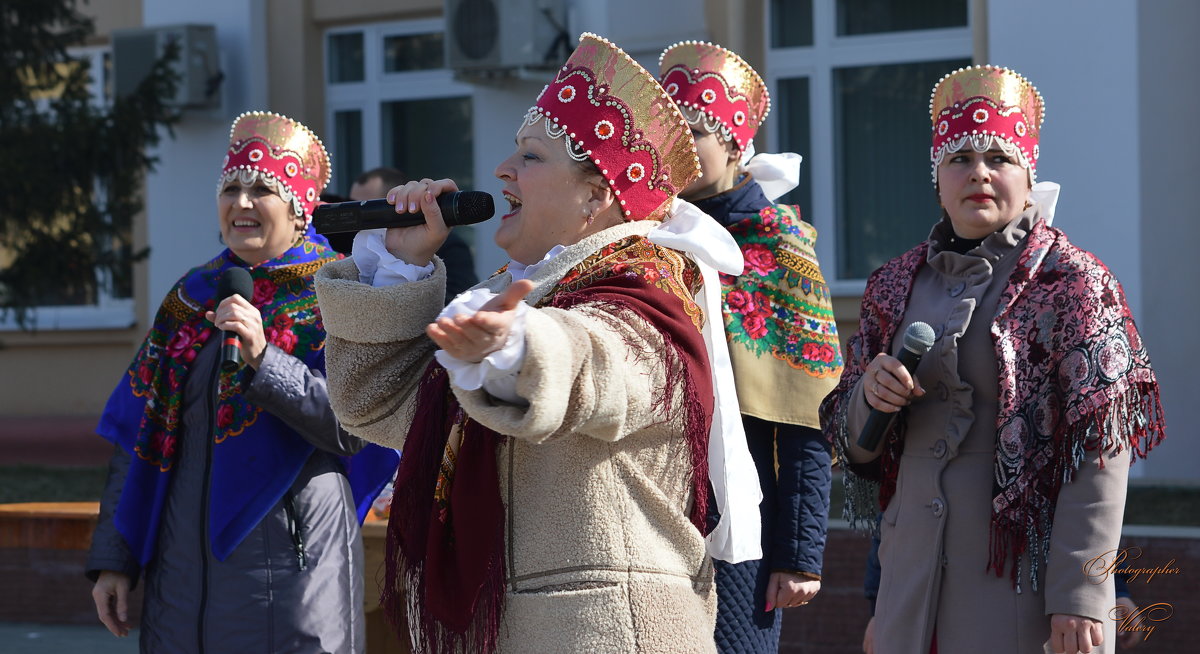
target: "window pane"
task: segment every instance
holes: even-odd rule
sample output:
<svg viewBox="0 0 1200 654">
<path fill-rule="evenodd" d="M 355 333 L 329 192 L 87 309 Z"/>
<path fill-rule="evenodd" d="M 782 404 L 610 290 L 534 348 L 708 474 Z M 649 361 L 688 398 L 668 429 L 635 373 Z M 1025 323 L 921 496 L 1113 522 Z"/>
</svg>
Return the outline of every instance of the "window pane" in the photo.
<svg viewBox="0 0 1200 654">
<path fill-rule="evenodd" d="M 839 36 L 967 26 L 967 0 L 905 0 L 901 2 L 894 0 L 837 0 L 837 32 Z"/>
<path fill-rule="evenodd" d="M 877 267 L 924 239 L 938 218 L 938 207 L 931 182 L 929 156 L 931 132 L 928 104 L 929 92 L 942 75 L 971 62 L 967 59 L 834 69 L 836 159 L 838 190 L 838 278 L 864 279 Z"/>
<path fill-rule="evenodd" d="M 362 113 L 356 110 L 334 112 L 334 146 L 331 157 L 334 174 L 330 190 L 347 197 L 352 183 L 363 170 L 362 135 Z"/>
<path fill-rule="evenodd" d="M 770 48 L 793 48 L 812 45 L 812 0 L 770 0 L 770 12 L 767 22 L 770 26 Z"/>
<path fill-rule="evenodd" d="M 771 0 L 770 8 L 769 21 L 771 32 L 771 47 L 776 48 L 808 46 L 813 45 L 812 0 Z"/>
<path fill-rule="evenodd" d="M 443 33 L 432 33 L 385 37 L 384 42 L 384 71 L 388 73 L 420 70 L 439 69 L 444 67 Z"/>
<path fill-rule="evenodd" d="M 338 34 L 329 36 L 328 48 L 329 66 L 329 83 L 356 82 L 364 81 L 364 41 L 362 32 Z"/>
<path fill-rule="evenodd" d="M 386 102 L 381 104 L 382 165 L 398 168 L 411 178 L 450 178 L 456 181 L 461 189 L 473 189 L 472 118 L 472 105 L 469 97 Z"/>
<path fill-rule="evenodd" d="M 800 171 L 800 178 L 798 187 L 781 197 L 777 202 L 800 206 L 803 219 L 808 222 L 813 222 L 810 211 L 812 204 L 810 117 L 809 79 L 805 77 L 779 80 L 775 103 L 778 108 L 772 114 L 780 132 L 780 151 L 799 153 L 804 159 Z"/>
</svg>

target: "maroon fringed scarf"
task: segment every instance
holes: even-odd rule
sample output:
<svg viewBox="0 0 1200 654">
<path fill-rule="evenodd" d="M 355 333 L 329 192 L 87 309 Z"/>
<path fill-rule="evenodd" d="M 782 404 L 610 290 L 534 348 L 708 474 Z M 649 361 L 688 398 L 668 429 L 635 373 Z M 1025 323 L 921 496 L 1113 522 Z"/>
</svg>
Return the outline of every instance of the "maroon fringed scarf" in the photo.
<svg viewBox="0 0 1200 654">
<path fill-rule="evenodd" d="M 497 451 L 505 437 L 471 419 L 463 411 L 451 389 L 446 371 L 434 361 L 424 373 L 418 392 L 416 415 L 409 431 L 399 469 L 388 528 L 386 570 L 382 602 L 394 629 L 405 630 L 405 609 L 416 651 L 437 654 L 454 652 L 491 653 L 496 647 L 506 585 L 504 525 L 505 511 L 500 495 Z M 538 305 L 565 309 L 585 305 L 605 307 L 607 319 L 618 320 L 632 312 L 658 329 L 667 345 L 663 352 L 631 349 L 630 356 L 666 358 L 667 383 L 653 403 L 664 421 L 672 419 L 668 409 L 678 405 L 686 412 L 684 433 L 691 455 L 693 494 L 691 521 L 702 531 L 708 496 L 707 452 L 713 400 L 709 365 L 700 329 L 702 314 L 692 299 L 701 282 L 696 266 L 677 253 L 654 245 L 642 237 L 630 237 L 603 247 L 571 270 Z M 461 443 L 455 456 L 445 456 L 452 431 L 462 429 Z"/>
<path fill-rule="evenodd" d="M 1011 579 L 1017 588 L 1021 556 L 1030 553 L 1032 587 L 1037 590 L 1040 564 L 1046 559 L 1057 497 L 1063 483 L 1070 483 L 1088 451 L 1120 452 L 1127 447 L 1132 451 L 1131 461 L 1141 457 L 1164 438 L 1165 425 L 1155 375 L 1118 281 L 1097 257 L 1070 244 L 1063 233 L 1038 221 L 1031 231 L 1000 299 L 991 329 L 999 371 L 999 405 L 988 569 L 1002 576 L 1011 554 Z M 864 295 L 859 332 L 850 340 L 846 368 L 838 386 L 821 405 L 822 424 L 834 444 L 845 439 L 846 400 L 874 355 L 888 351 L 902 323 L 914 279 L 928 252 L 927 241 L 886 264 L 870 276 Z M 904 442 L 903 412 L 890 432 L 873 481 L 848 470 L 846 515 L 854 524 L 873 524 L 878 509 L 886 507 L 894 493 Z M 870 481 L 879 482 L 878 508 L 865 500 Z"/>
</svg>

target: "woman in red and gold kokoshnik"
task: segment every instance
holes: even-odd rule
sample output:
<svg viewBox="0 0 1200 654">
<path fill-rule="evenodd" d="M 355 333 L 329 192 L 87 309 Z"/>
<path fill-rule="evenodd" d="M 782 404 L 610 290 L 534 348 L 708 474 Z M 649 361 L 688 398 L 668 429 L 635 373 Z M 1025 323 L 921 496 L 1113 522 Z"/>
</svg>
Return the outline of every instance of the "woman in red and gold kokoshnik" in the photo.
<svg viewBox="0 0 1200 654">
<path fill-rule="evenodd" d="M 442 310 L 443 265 L 433 254 L 447 233 L 433 198 L 457 187 L 452 180 L 423 180 L 395 188 L 388 194 L 400 212 L 422 209 L 427 225 L 356 236 L 353 258 L 320 271 L 316 287 L 329 332 L 332 402 L 344 425 L 366 439 L 404 448 L 390 520 L 385 605 L 398 619 L 404 592 L 415 647 L 421 652 L 713 652 L 715 601 L 710 555 L 737 560 L 758 556 L 757 492 L 728 482 L 752 466 L 736 414 L 720 322 L 718 271 L 739 273 L 743 264 L 735 243 L 716 222 L 675 197 L 699 173 L 688 125 L 653 77 L 613 44 L 588 33 L 530 110 L 516 135 L 516 150 L 495 169 L 510 207 L 494 237 L 513 261 Z M 724 520 L 705 537 L 705 513 L 709 502 L 722 506 Z"/>
<path fill-rule="evenodd" d="M 931 100 L 933 181 L 944 213 L 926 240 L 872 273 L 863 296 L 860 331 L 850 340 L 846 368 L 838 387 L 822 404 L 822 424 L 847 465 L 846 517 L 863 527 L 874 526 L 879 511 L 881 577 L 875 611 L 874 650 L 877 654 L 925 652 L 1100 652 L 1115 651 L 1113 578 L 1099 581 L 1086 573 L 1086 562 L 1118 547 L 1130 460 L 1144 455 L 1164 437 L 1165 427 L 1155 375 L 1119 282 L 1097 257 L 1071 244 L 1063 232 L 1050 226 L 1059 187 L 1035 180 L 1044 110 L 1042 95 L 1025 78 L 1006 68 L 978 66 L 951 72 L 935 86 Z M 895 358 L 907 327 L 917 320 L 930 325 L 937 340 L 911 376 Z M 873 452 L 857 446 L 858 436 L 871 408 L 900 415 Z"/>
<path fill-rule="evenodd" d="M 716 640 L 721 651 L 747 653 L 778 651 L 782 608 L 806 605 L 820 589 L 831 478 L 829 448 L 819 428 L 818 405 L 840 375 L 842 361 L 830 296 L 815 256 L 816 229 L 802 220 L 797 206 L 772 204 L 773 200 L 797 186 L 800 157 L 792 153 L 755 155 L 752 139 L 771 108 L 766 84 L 739 55 L 711 43 L 687 41 L 669 47 L 660 56 L 660 82 L 680 106 L 696 141 L 703 175 L 680 194 L 722 224 L 740 245 L 746 264 L 742 275 L 722 275 L 723 311 L 742 418 L 764 498 L 761 506 L 763 558 L 738 564 L 716 562 L 718 605 Z"/>
<path fill-rule="evenodd" d="M 218 224 L 226 249 L 209 262 L 190 271 L 169 291 L 139 352 L 107 403 L 97 431 L 116 445 L 87 566 L 99 617 L 118 637 L 128 634 L 128 593 L 140 575 L 146 582 L 139 636 L 142 652 L 243 651 L 364 651 L 362 548 L 358 520 L 395 468 L 396 452 L 368 444 L 340 429 L 328 402 L 324 374 L 325 337 L 312 283 L 313 272 L 339 256 L 310 227 L 312 210 L 329 177 L 330 161 L 317 136 L 300 123 L 272 113 L 247 113 L 235 120 L 217 188 Z M 218 303 L 218 281 L 231 268 L 247 269 L 253 281 L 252 298 L 234 295 Z M 243 363 L 231 372 L 220 369 L 221 330 L 238 334 Z"/>
</svg>

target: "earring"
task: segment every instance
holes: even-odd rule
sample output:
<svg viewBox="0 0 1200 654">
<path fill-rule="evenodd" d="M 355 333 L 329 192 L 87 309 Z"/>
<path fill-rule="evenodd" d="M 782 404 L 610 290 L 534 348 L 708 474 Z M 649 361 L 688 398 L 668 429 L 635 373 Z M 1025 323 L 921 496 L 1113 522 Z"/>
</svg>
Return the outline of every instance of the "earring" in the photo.
<svg viewBox="0 0 1200 654">
<path fill-rule="evenodd" d="M 588 226 L 594 223 L 595 217 L 593 213 L 589 210 L 584 209 L 585 221 Z"/>
</svg>

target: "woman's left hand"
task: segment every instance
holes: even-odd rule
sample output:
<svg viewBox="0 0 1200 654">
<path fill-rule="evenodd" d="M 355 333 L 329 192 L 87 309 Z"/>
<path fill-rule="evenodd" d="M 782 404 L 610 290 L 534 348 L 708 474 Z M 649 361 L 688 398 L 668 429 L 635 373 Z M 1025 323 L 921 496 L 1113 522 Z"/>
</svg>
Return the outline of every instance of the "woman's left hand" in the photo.
<svg viewBox="0 0 1200 654">
<path fill-rule="evenodd" d="M 780 571 L 771 572 L 766 593 L 766 611 L 770 612 L 775 608 L 790 608 L 807 604 L 820 590 L 821 582 L 788 572 Z"/>
<path fill-rule="evenodd" d="M 1051 633 L 1049 641 L 1052 651 L 1058 654 L 1090 654 L 1096 648 L 1103 643 L 1103 630 L 1100 622 L 1086 617 L 1066 614 L 1053 614 L 1050 621 Z"/>
<path fill-rule="evenodd" d="M 511 326 L 516 315 L 516 307 L 533 290 L 533 284 L 528 280 L 521 280 L 512 284 L 480 308 L 475 314 L 440 318 L 426 327 L 426 333 L 440 348 L 457 359 L 472 363 L 479 363 L 489 354 L 503 348 L 507 342 Z"/>
<path fill-rule="evenodd" d="M 261 313 L 247 300 L 239 295 L 232 295 L 217 306 L 216 311 L 207 311 L 205 317 L 214 324 L 217 329 L 233 332 L 239 336 L 242 359 L 256 371 L 262 361 L 267 343 L 264 331 Z"/>
</svg>

